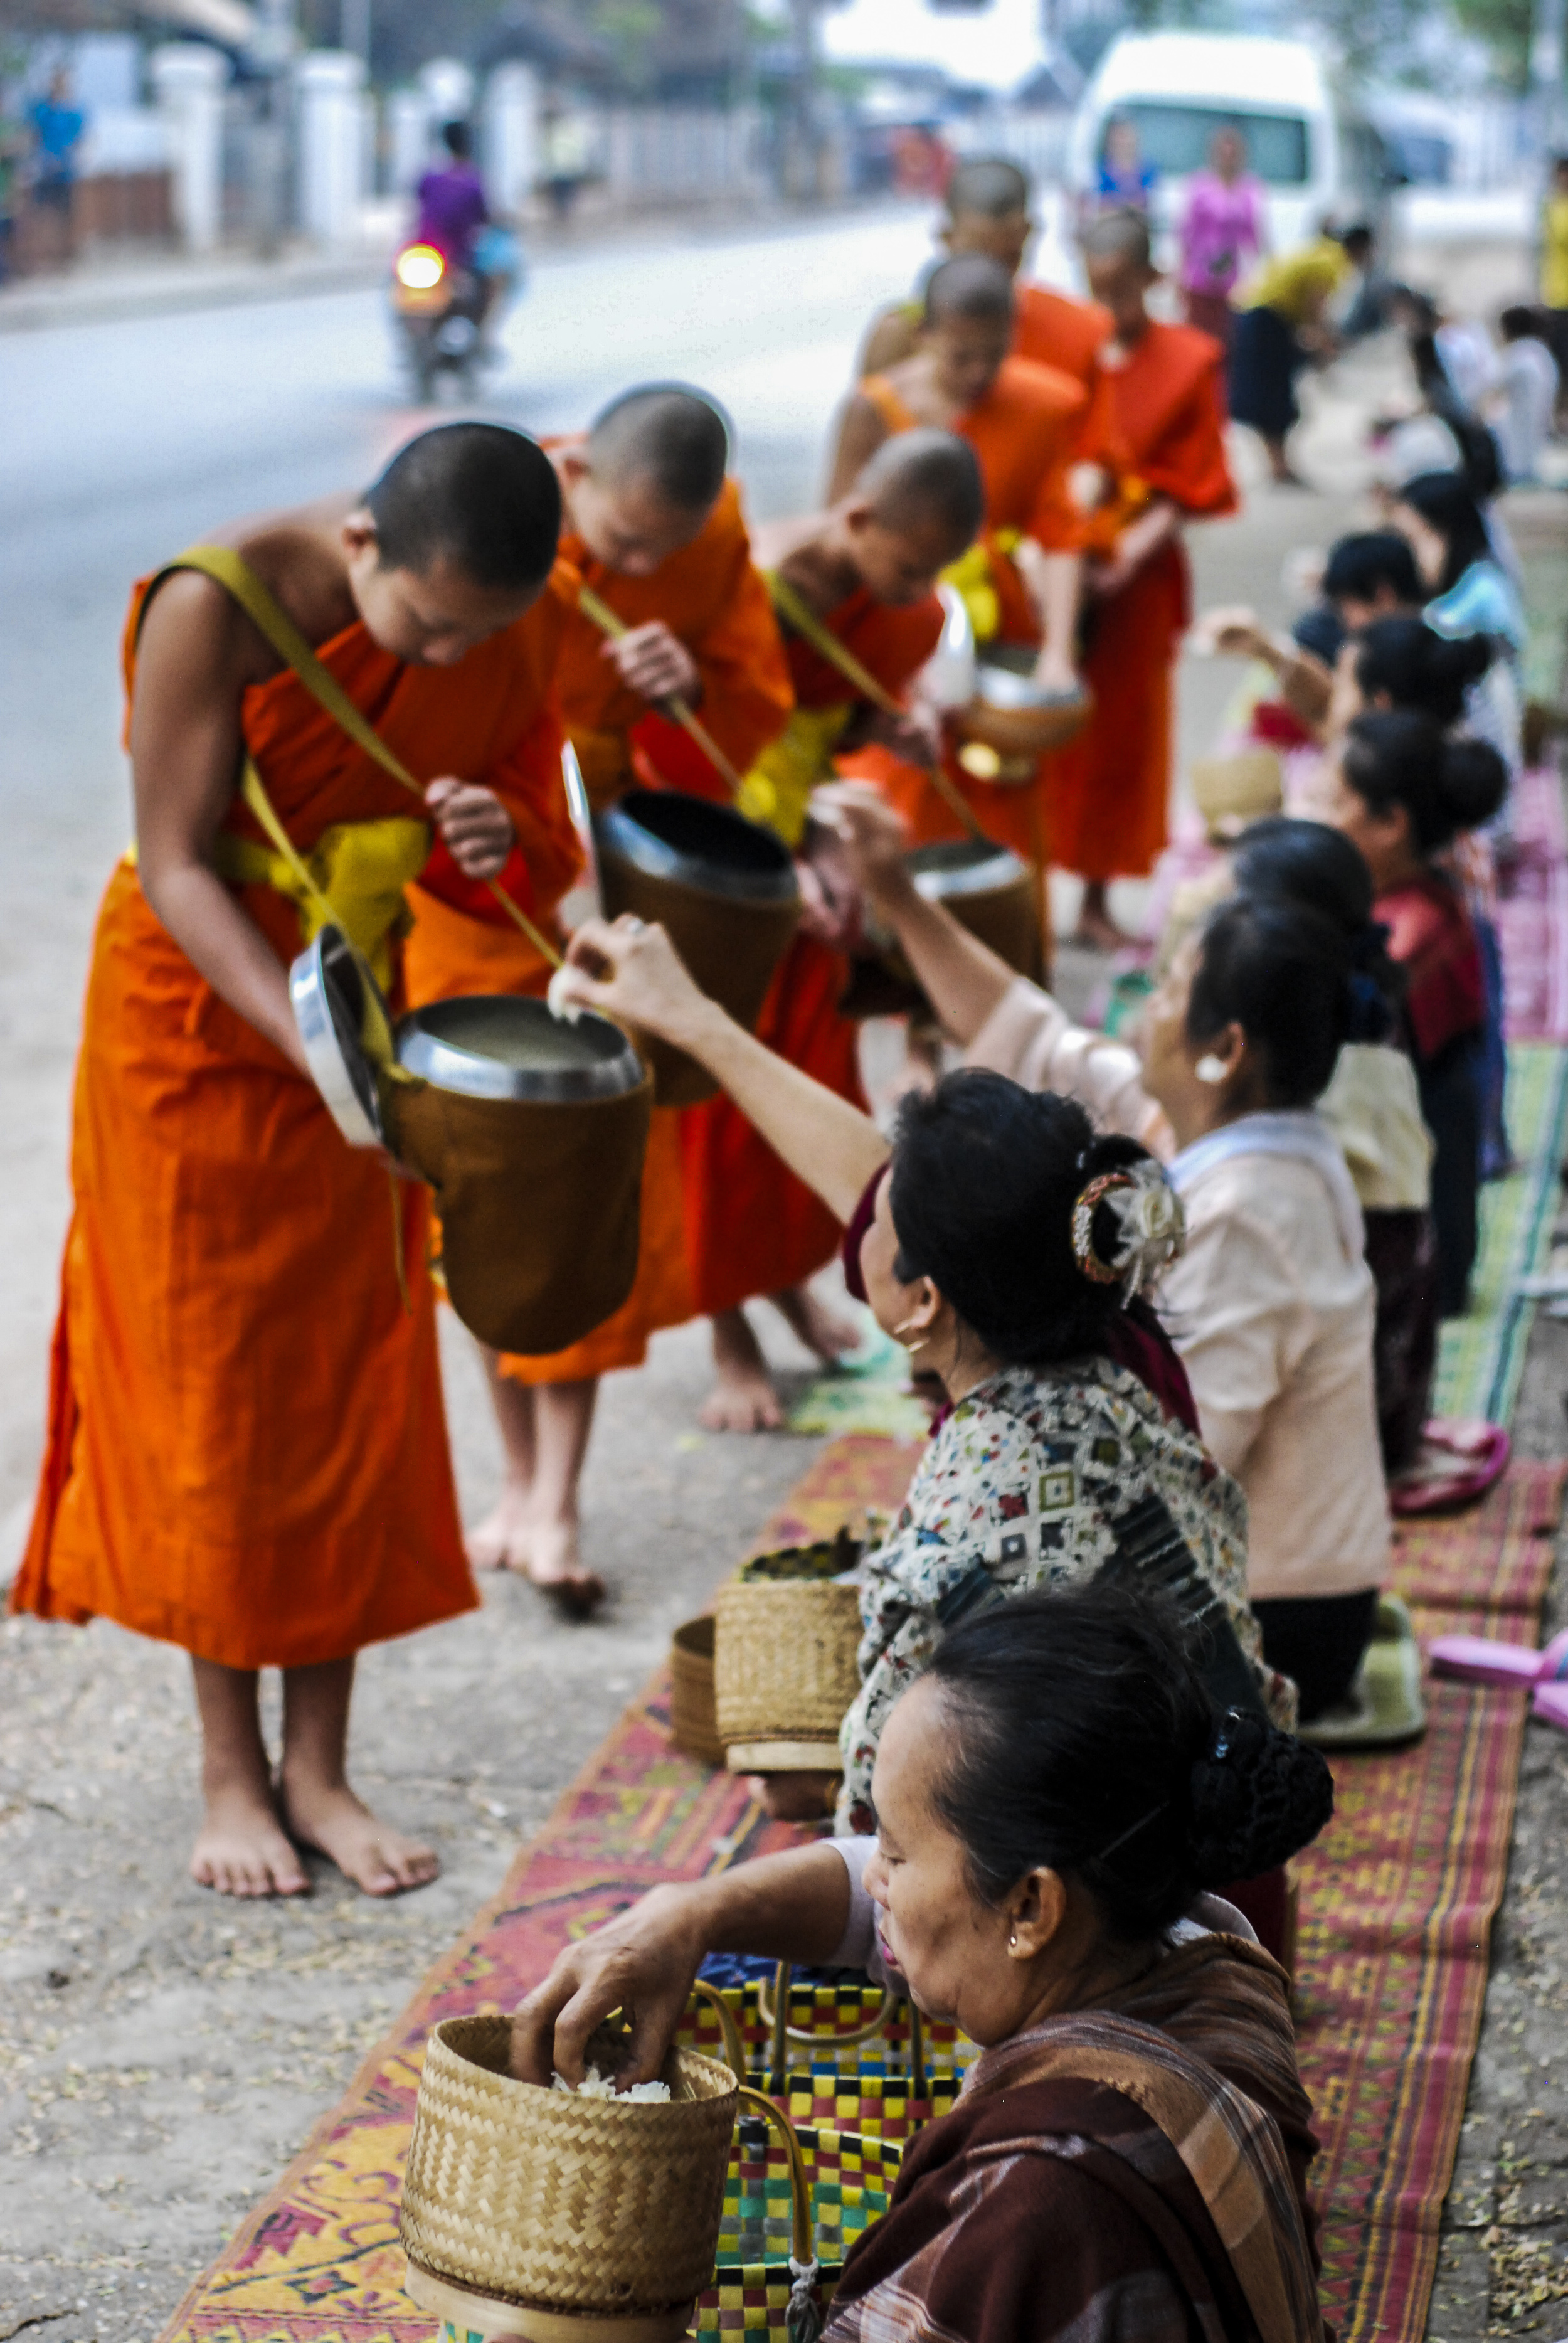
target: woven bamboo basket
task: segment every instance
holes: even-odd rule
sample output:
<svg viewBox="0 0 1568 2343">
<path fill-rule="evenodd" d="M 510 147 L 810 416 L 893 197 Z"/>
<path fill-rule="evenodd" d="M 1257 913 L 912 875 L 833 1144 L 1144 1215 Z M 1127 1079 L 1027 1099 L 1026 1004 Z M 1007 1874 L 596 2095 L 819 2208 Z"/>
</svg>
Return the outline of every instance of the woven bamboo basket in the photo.
<svg viewBox="0 0 1568 2343">
<path fill-rule="evenodd" d="M 858 1588 L 821 1575 L 828 1555 L 843 1567 L 842 1548 L 801 1550 L 802 1575 L 740 1575 L 721 1585 L 717 1601 L 714 1672 L 718 1734 L 730 1770 L 773 1772 L 835 1769 L 839 1765 L 839 1727 L 859 1688 L 857 1653 L 861 1633 Z M 783 1554 L 748 1566 L 748 1573 L 790 1563 Z"/>
<path fill-rule="evenodd" d="M 583 2097 L 514 2080 L 507 2072 L 512 2020 L 490 2016 L 448 2019 L 437 2028 L 427 2047 L 399 2220 L 413 2300 L 463 2332 L 513 2334 L 555 2343 L 568 2331 L 581 2343 L 663 2343 L 684 2333 L 693 2301 L 711 2280 L 736 2104 L 736 2079 L 728 2068 L 692 2051 L 671 2049 L 662 2073 L 673 2094 L 668 2104 Z"/>
<path fill-rule="evenodd" d="M 708 1613 L 680 1624 L 673 1634 L 670 1656 L 671 1676 L 670 1737 L 679 1747 L 709 1765 L 720 1766 L 725 1763 L 725 1750 L 717 1730 L 714 1664 L 716 1619 Z"/>
</svg>

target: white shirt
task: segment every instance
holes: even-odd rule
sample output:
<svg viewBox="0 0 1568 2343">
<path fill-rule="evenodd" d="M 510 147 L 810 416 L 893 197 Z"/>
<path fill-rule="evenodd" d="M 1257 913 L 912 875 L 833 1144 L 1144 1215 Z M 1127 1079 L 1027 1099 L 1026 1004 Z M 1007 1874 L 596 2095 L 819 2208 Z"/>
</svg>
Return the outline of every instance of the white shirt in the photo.
<svg viewBox="0 0 1568 2343">
<path fill-rule="evenodd" d="M 1505 344 L 1501 359 L 1501 387 L 1491 421 L 1510 481 L 1531 478 L 1550 436 L 1559 382 L 1558 367 L 1550 351 L 1539 339 L 1526 337 Z"/>
</svg>

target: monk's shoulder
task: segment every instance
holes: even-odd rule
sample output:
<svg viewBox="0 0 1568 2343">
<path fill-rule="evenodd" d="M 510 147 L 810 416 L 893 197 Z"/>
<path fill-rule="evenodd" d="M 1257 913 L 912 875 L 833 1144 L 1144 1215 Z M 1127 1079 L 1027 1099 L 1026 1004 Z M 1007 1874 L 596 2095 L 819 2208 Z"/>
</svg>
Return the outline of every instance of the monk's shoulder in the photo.
<svg viewBox="0 0 1568 2343">
<path fill-rule="evenodd" d="M 1194 388 L 1218 374 L 1224 362 L 1224 349 L 1215 337 L 1190 325 L 1153 320 L 1138 345 L 1136 354 L 1169 377 Z"/>
<path fill-rule="evenodd" d="M 1010 356 L 1004 360 L 994 387 L 1000 404 L 1034 417 L 1066 418 L 1080 413 L 1087 404 L 1088 394 L 1083 383 L 1061 368 L 1028 358 Z"/>
</svg>

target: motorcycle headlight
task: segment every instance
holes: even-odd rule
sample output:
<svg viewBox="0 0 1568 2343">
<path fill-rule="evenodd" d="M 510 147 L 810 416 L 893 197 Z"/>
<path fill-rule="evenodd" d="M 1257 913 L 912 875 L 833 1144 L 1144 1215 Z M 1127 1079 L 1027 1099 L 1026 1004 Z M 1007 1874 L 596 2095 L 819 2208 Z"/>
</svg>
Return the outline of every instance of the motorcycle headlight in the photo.
<svg viewBox="0 0 1568 2343">
<path fill-rule="evenodd" d="M 427 291 L 435 288 L 445 273 L 446 265 L 442 256 L 434 246 L 417 243 L 398 253 L 395 265 L 395 272 L 400 284 L 411 291 Z"/>
</svg>

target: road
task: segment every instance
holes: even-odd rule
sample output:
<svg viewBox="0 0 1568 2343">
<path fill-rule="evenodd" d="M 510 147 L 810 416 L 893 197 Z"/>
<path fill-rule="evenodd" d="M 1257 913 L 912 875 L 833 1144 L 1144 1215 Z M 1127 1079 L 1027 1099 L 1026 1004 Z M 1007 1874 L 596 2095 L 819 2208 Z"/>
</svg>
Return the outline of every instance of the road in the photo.
<svg viewBox="0 0 1568 2343">
<path fill-rule="evenodd" d="M 641 1675 L 805 1465 L 811 1444 L 789 1439 L 705 1440 L 691 1428 L 705 1374 L 700 1328 L 662 1337 L 645 1374 L 611 1379 L 587 1485 L 588 1553 L 620 1590 L 611 1616 L 588 1631 L 562 1626 L 515 1582 L 487 1590 L 485 1613 L 366 1659 L 355 1760 L 370 1794 L 437 1838 L 447 1868 L 437 1887 L 395 1906 L 370 1906 L 327 1878 L 307 1907 L 234 1911 L 185 1882 L 196 1755 L 181 1659 L 100 1624 L 82 1634 L 17 1621 L 0 1633 L 0 1832 L 7 1878 L 0 1918 L 0 2124 L 8 2215 L 0 2246 L 0 2335 L 37 2318 L 53 2343 L 145 2339 L 346 2079 L 356 2055 L 500 1877 L 508 1854 L 587 1756 Z M 0 679 L 0 1018 L 8 1073 L 0 1137 L 0 1576 L 23 1534 L 35 1470 L 62 1229 L 70 1070 L 93 908 L 128 829 L 116 650 L 129 582 L 221 518 L 365 480 L 423 417 L 400 401 L 380 298 L 358 293 L 12 336 L 0 350 L 6 427 L 0 441 L 5 658 Z M 677 376 L 703 383 L 729 407 L 752 509 L 765 515 L 807 503 L 820 475 L 823 435 L 869 311 L 907 287 L 929 244 L 916 212 L 812 226 L 639 242 L 548 262 L 507 329 L 508 359 L 483 410 L 542 432 L 574 427 L 630 380 Z M 1241 518 L 1194 534 L 1201 595 L 1287 611 L 1282 566 L 1302 543 L 1325 544 L 1353 511 L 1366 386 L 1352 376 L 1325 387 L 1305 459 L 1333 494 L 1256 493 Z M 496 1466 L 473 1361 L 456 1338 L 447 1345 L 454 1437 L 466 1503 L 482 1503 Z M 1235 673 L 1213 663 L 1182 678 L 1182 751 L 1205 746 Z"/>
</svg>

